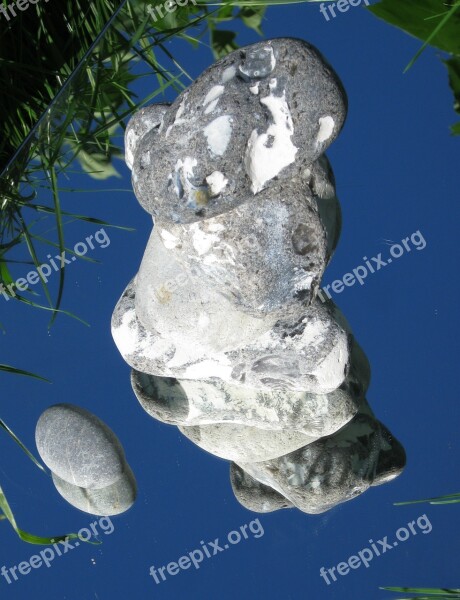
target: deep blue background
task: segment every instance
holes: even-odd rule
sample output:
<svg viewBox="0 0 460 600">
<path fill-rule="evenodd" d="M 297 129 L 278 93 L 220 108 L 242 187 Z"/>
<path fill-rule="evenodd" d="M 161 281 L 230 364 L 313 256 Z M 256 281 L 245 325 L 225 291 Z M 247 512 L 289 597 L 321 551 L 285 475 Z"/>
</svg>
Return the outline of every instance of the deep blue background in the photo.
<svg viewBox="0 0 460 600">
<path fill-rule="evenodd" d="M 141 410 L 130 388 L 128 368 L 114 346 L 109 327 L 112 310 L 122 290 L 138 268 L 150 229 L 150 219 L 130 193 L 67 194 L 64 208 L 136 228 L 136 234 L 110 229 L 111 246 L 90 253 L 103 264 L 74 263 L 68 267 L 64 307 L 90 322 L 90 329 L 62 315 L 48 334 L 48 315 L 0 297 L 0 319 L 4 325 L 0 361 L 41 373 L 53 381 L 52 385 L 1 374 L 1 416 L 29 447 L 34 449 L 34 426 L 41 412 L 53 403 L 68 402 L 86 407 L 104 419 L 120 437 L 139 484 L 139 500 L 128 513 L 113 519 L 115 530 L 100 547 L 83 546 L 9 585 L 0 577 L 0 595 L 5 598 L 108 599 L 120 598 L 221 599 L 391 598 L 391 594 L 377 590 L 382 585 L 458 586 L 459 505 L 393 507 L 393 502 L 460 491 L 458 472 L 460 411 L 457 390 L 459 329 L 457 244 L 459 208 L 458 140 L 450 137 L 448 127 L 455 120 L 446 72 L 436 52 L 428 49 L 406 76 L 401 72 L 421 44 L 358 7 L 326 23 L 316 4 L 269 8 L 263 27 L 265 37 L 296 36 L 316 44 L 341 76 L 349 97 L 350 110 L 346 127 L 329 152 L 336 176 L 344 223 L 340 245 L 323 281 L 328 284 L 362 262 L 362 257 L 388 253 L 388 240 L 396 242 L 420 229 L 428 244 L 424 251 L 414 251 L 368 278 L 364 286 L 356 286 L 335 297 L 371 362 L 374 373 L 368 397 L 375 412 L 404 444 L 409 461 L 403 476 L 323 515 L 309 516 L 294 510 L 259 516 L 266 535 L 245 541 L 203 563 L 200 571 L 187 570 L 157 586 L 147 572 L 151 564 L 162 566 L 207 542 L 258 517 L 242 508 L 233 497 L 226 462 L 199 450 L 172 428 L 154 421 Z M 1 482 L 21 527 L 42 536 L 75 531 L 95 520 L 65 504 L 54 488 L 5 434 L 0 436 Z M 433 525 L 431 534 L 417 536 L 328 587 L 319 576 L 319 567 L 336 565 L 375 540 L 388 536 L 425 512 Z M 0 565 L 16 565 L 41 549 L 21 542 L 6 522 L 0 523 Z M 172 42 L 169 49 L 195 78 L 213 60 L 206 46 L 193 51 L 184 43 Z M 86 177 L 71 180 L 77 188 L 131 187 L 127 168 L 119 164 L 124 179 L 95 184 Z M 96 231 L 90 224 L 73 223 L 66 230 L 68 246 Z M 257 34 L 246 30 L 238 37 L 241 44 L 257 41 Z M 145 94 L 157 82 L 143 80 Z"/>
</svg>

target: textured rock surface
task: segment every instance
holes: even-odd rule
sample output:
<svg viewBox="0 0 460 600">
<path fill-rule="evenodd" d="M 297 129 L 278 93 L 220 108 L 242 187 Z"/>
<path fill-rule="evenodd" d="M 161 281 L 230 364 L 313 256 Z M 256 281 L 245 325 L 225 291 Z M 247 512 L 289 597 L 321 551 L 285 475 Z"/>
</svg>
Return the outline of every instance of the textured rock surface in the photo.
<svg viewBox="0 0 460 600">
<path fill-rule="evenodd" d="M 133 168 L 133 184 L 137 198 L 147 211 L 165 221 L 189 223 L 218 215 L 240 205 L 265 188 L 270 188 L 273 199 L 281 191 L 286 180 L 300 177 L 301 169 L 309 166 L 320 156 L 339 134 L 346 115 L 346 97 L 340 81 L 316 49 L 302 40 L 292 39 L 275 39 L 249 46 L 232 53 L 206 70 L 189 89 L 184 91 L 166 112 L 158 132 L 153 139 L 146 136 L 140 139 Z M 215 172 L 221 173 L 219 186 L 209 185 L 209 178 Z"/>
<path fill-rule="evenodd" d="M 150 416 L 178 427 L 194 444 L 231 462 L 231 483 L 237 499 L 250 510 L 266 512 L 294 506 L 308 513 L 321 512 L 399 474 L 405 464 L 404 450 L 372 413 L 365 399 L 370 381 L 370 363 L 354 339 L 349 324 L 334 304 L 317 297 L 322 275 L 337 246 L 341 228 L 341 215 L 332 169 L 324 152 L 340 133 L 346 114 L 346 97 L 339 79 L 317 50 L 302 40 L 284 38 L 266 41 L 235 51 L 206 70 L 174 103 L 144 108 L 131 119 L 125 134 L 126 164 L 131 168 L 134 191 L 141 205 L 154 217 L 154 227 L 138 272 L 120 298 L 112 318 L 112 334 L 122 356 L 132 368 L 131 385 L 142 407 Z"/>
<path fill-rule="evenodd" d="M 80 407 L 68 404 L 58 404 L 47 409 L 39 418 L 36 428 L 36 443 L 39 454 L 46 465 L 61 478 L 77 486 L 96 489 L 105 487 L 115 482 L 124 472 L 125 458 L 123 449 L 116 435 L 96 416 Z"/>
<path fill-rule="evenodd" d="M 126 362 L 135 369 L 146 373 L 182 379 L 211 379 L 215 377 L 229 383 L 262 390 L 285 389 L 325 394 L 342 385 L 348 371 L 350 359 L 350 337 L 342 323 L 338 312 L 331 302 L 323 303 L 318 298 L 298 319 L 290 321 L 278 321 L 272 329 L 245 346 L 235 348 L 226 352 L 207 353 L 205 344 L 194 338 L 187 337 L 184 329 L 174 345 L 174 339 L 147 330 L 137 316 L 135 306 L 135 280 L 128 286 L 116 307 L 112 319 L 112 334 L 119 350 Z M 202 335 L 206 336 L 205 326 Z"/>
<path fill-rule="evenodd" d="M 367 391 L 370 380 L 370 368 L 366 357 L 357 343 L 353 340 L 350 368 L 347 377 L 341 386 L 332 392 L 324 395 L 281 390 L 265 392 L 259 390 L 234 386 L 217 379 L 209 381 L 180 380 L 153 376 L 134 370 L 131 377 L 132 387 L 141 405 L 152 417 L 169 424 L 189 426 L 219 423 L 233 423 L 275 430 L 289 429 L 313 437 L 320 437 L 332 434 L 352 419 L 358 410 L 359 400 Z"/>
<path fill-rule="evenodd" d="M 325 154 L 302 173 L 305 178 L 317 205 L 322 223 L 326 233 L 327 245 L 327 261 L 329 262 L 337 246 L 341 231 L 342 221 L 341 209 L 335 190 L 335 180 L 331 166 Z"/>
<path fill-rule="evenodd" d="M 294 506 L 307 513 L 315 514 L 323 512 L 364 492 L 372 485 L 377 485 L 391 480 L 401 472 L 405 464 L 405 453 L 401 445 L 381 423 L 364 412 L 359 413 L 352 421 L 339 432 L 279 458 L 264 462 L 238 463 L 249 475 L 261 483 L 272 488 L 280 494 L 286 497 Z"/>
<path fill-rule="evenodd" d="M 283 496 L 270 487 L 263 484 L 253 478 L 236 464 L 231 462 L 230 473 L 231 485 L 236 498 L 243 506 L 249 510 L 262 513 L 269 512 L 286 508 L 292 508 L 293 504 Z"/>
<path fill-rule="evenodd" d="M 83 408 L 68 404 L 57 404 L 44 411 L 37 422 L 35 435 L 38 452 L 46 465 L 50 468 L 55 485 L 61 495 L 75 507 L 95 515 L 114 515 L 126 511 L 133 503 L 136 496 L 136 484 L 134 476 L 126 460 L 124 451 L 117 437 L 109 427 L 97 417 Z"/>
<path fill-rule="evenodd" d="M 129 169 L 133 169 L 134 155 L 140 139 L 142 139 L 147 133 L 152 139 L 157 134 L 164 115 L 170 104 L 154 104 L 141 109 L 131 118 L 125 132 L 125 161 Z"/>
<path fill-rule="evenodd" d="M 59 493 L 64 499 L 75 507 L 83 511 L 94 515 L 103 516 L 113 516 L 127 511 L 133 504 L 136 498 L 137 488 L 135 479 L 131 469 L 127 466 L 126 470 L 116 482 L 106 487 L 99 489 L 88 489 L 76 486 L 61 479 L 53 473 L 52 478 L 56 488 Z"/>
<path fill-rule="evenodd" d="M 286 429 L 282 430 L 265 430 L 260 428 L 231 423 L 219 423 L 215 424 L 189 427 L 179 426 L 179 430 L 189 439 L 201 448 L 215 455 L 225 459 L 240 462 L 254 462 L 270 460 L 291 452 L 313 442 L 318 438 L 310 437 L 298 432 Z"/>
<path fill-rule="evenodd" d="M 330 200 L 314 198 L 307 185 L 297 186 L 288 180 L 275 194 L 270 188 L 259 193 L 256 201 L 248 202 L 224 214 L 188 225 L 158 223 L 159 235 L 153 233 L 139 272 L 136 305 L 139 317 L 148 326 L 145 316 L 145 300 L 154 280 L 158 290 L 171 278 L 170 272 L 174 262 L 182 267 L 185 272 L 192 270 L 199 279 L 201 288 L 215 290 L 239 309 L 257 317 L 274 313 L 279 317 L 301 302 L 309 304 L 315 294 L 326 265 L 328 239 L 318 211 L 319 206 L 325 206 Z M 155 276 L 151 269 L 160 265 L 160 255 L 167 255 L 170 266 L 162 266 L 161 272 Z M 157 246 L 160 240 L 166 248 L 166 252 Z M 164 301 L 163 308 L 168 309 L 168 303 Z M 183 295 L 183 285 L 178 292 Z"/>
</svg>

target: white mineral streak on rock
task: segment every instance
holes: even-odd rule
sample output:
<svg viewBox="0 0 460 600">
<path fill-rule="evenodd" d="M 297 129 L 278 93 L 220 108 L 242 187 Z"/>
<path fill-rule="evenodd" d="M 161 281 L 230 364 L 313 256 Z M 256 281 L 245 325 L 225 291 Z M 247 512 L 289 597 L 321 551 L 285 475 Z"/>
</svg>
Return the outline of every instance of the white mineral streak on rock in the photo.
<svg viewBox="0 0 460 600">
<path fill-rule="evenodd" d="M 203 102 L 203 106 L 207 106 L 210 103 L 212 103 L 219 99 L 221 95 L 222 95 L 225 89 L 226 88 L 222 85 L 216 85 L 209 91 L 205 98 Z M 205 113 L 207 114 L 206 110 Z"/>
<path fill-rule="evenodd" d="M 133 309 L 126 312 L 123 316 L 119 327 L 113 329 L 112 331 L 115 343 L 123 355 L 133 355 L 138 348 L 138 337 L 132 325 L 136 318 L 135 310 Z"/>
<path fill-rule="evenodd" d="M 133 164 L 134 156 L 134 149 L 138 141 L 138 137 L 133 129 L 130 129 L 127 133 L 125 139 L 125 161 L 129 169 L 131 169 Z"/>
<path fill-rule="evenodd" d="M 224 70 L 222 74 L 222 80 L 221 78 L 222 83 L 226 83 L 235 77 L 237 70 L 235 66 L 231 65 Z"/>
<path fill-rule="evenodd" d="M 197 203 L 199 192 L 198 188 L 190 181 L 194 175 L 194 169 L 197 165 L 197 160 L 190 157 L 185 157 L 184 160 L 180 159 L 176 162 L 175 169 L 175 173 L 169 175 L 169 179 L 173 182 L 174 189 L 177 197 L 181 199 L 185 196 L 190 204 L 194 204 Z"/>
<path fill-rule="evenodd" d="M 168 231 L 163 229 L 160 233 L 163 242 L 165 247 L 168 249 L 174 249 L 180 242 L 180 240 L 169 232 Z"/>
<path fill-rule="evenodd" d="M 224 175 L 219 171 L 215 171 L 205 178 L 210 188 L 211 196 L 216 196 L 221 193 L 228 183 L 228 179 L 226 179 Z"/>
<path fill-rule="evenodd" d="M 276 65 L 276 60 L 274 55 L 273 48 L 270 46 L 269 46 L 264 49 L 268 49 L 270 52 L 271 69 L 272 71 L 275 69 Z"/>
<path fill-rule="evenodd" d="M 201 228 L 200 223 L 196 223 L 191 225 L 193 244 L 199 256 L 205 254 L 211 249 L 213 245 L 219 242 L 220 238 L 216 233 L 208 233 Z"/>
<path fill-rule="evenodd" d="M 229 115 L 225 115 L 216 118 L 204 128 L 204 134 L 207 140 L 208 147 L 213 154 L 217 156 L 222 156 L 225 152 L 230 141 L 232 132 L 232 126 L 231 128 L 232 119 Z"/>
<path fill-rule="evenodd" d="M 317 136 L 317 143 L 319 144 L 329 140 L 329 139 L 333 133 L 334 128 L 335 124 L 333 119 L 330 115 L 319 119 L 319 123 L 320 127 Z"/>
<path fill-rule="evenodd" d="M 165 137 L 168 138 L 169 134 L 173 127 L 180 125 L 186 122 L 186 120 L 182 118 L 183 115 L 185 111 L 185 102 L 186 98 L 184 97 L 178 109 L 176 114 L 175 119 L 172 125 L 170 125 L 166 131 Z"/>
<path fill-rule="evenodd" d="M 218 98 L 209 103 L 204 112 L 205 114 L 209 114 L 213 113 L 218 104 L 219 100 L 219 98 Z"/>
<path fill-rule="evenodd" d="M 257 129 L 253 130 L 249 139 L 244 161 L 247 173 L 252 183 L 251 187 L 254 194 L 258 193 L 265 187 L 266 183 L 275 177 L 286 167 L 294 162 L 298 149 L 293 143 L 291 139 L 294 133 L 293 123 L 284 89 L 281 96 L 275 96 L 273 92 L 276 88 L 276 78 L 270 82 L 271 94 L 259 101 L 270 110 L 273 121 L 265 133 L 258 134 Z"/>
<path fill-rule="evenodd" d="M 130 170 L 133 166 L 135 153 L 140 142 L 144 135 L 150 131 L 155 129 L 161 125 L 165 113 L 167 109 L 167 105 L 153 105 L 144 108 L 134 115 L 128 124 L 125 133 L 125 162 Z M 135 175 L 134 180 L 138 179 Z"/>
<path fill-rule="evenodd" d="M 189 366 L 184 373 L 184 378 L 201 379 L 209 378 L 209 373 L 212 373 L 212 377 L 228 380 L 231 375 L 232 367 L 229 363 L 229 361 L 218 361 L 211 359 L 207 359 Z"/>
</svg>

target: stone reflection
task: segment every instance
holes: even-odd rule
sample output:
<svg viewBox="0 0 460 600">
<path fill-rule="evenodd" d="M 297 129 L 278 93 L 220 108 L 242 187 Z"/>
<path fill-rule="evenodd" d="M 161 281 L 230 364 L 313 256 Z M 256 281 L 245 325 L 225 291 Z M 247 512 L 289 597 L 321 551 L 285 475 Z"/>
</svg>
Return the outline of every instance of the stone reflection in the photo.
<svg viewBox="0 0 460 600">
<path fill-rule="evenodd" d="M 93 414 L 81 407 L 69 404 L 57 404 L 46 409 L 38 420 L 35 433 L 37 449 L 43 461 L 51 471 L 52 480 L 59 494 L 73 506 L 87 513 L 102 516 L 113 516 L 127 511 L 135 501 L 137 493 L 137 487 L 134 475 L 126 459 L 123 447 L 115 434 L 106 424 Z"/>
<path fill-rule="evenodd" d="M 317 294 L 325 268 L 332 257 L 340 235 L 341 217 L 332 170 L 324 152 L 339 134 L 346 116 L 346 95 L 335 73 L 315 48 L 300 39 L 274 39 L 235 51 L 209 68 L 172 104 L 153 105 L 138 112 L 128 124 L 125 139 L 127 165 L 132 169 L 133 188 L 141 205 L 154 217 L 154 227 L 137 276 L 129 284 L 113 312 L 112 336 L 125 360 L 132 368 L 132 387 L 143 408 L 155 419 L 177 426 L 186 437 L 205 450 L 231 461 L 231 483 L 237 499 L 249 509 L 264 512 L 294 506 L 307 513 L 320 513 L 400 474 L 406 460 L 403 448 L 374 416 L 365 399 L 370 379 L 370 366 L 339 309 L 330 301 L 323 301 Z"/>
</svg>

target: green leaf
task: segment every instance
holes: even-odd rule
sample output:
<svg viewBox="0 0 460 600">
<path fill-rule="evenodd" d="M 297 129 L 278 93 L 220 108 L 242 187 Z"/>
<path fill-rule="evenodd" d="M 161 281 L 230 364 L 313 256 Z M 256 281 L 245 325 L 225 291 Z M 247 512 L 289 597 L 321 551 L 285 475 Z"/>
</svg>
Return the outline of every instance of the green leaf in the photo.
<svg viewBox="0 0 460 600">
<path fill-rule="evenodd" d="M 455 598 L 460 598 L 460 589 L 442 588 L 420 588 L 398 587 L 381 587 L 380 589 L 387 591 L 408 593 L 411 594 L 424 594 L 424 596 L 411 597 L 411 600 L 445 600 L 443 599 L 449 600 Z"/>
<path fill-rule="evenodd" d="M 122 177 L 112 165 L 110 157 L 96 152 L 90 153 L 84 149 L 80 149 L 76 156 L 84 171 L 96 180 L 104 180 L 110 177 Z"/>
<path fill-rule="evenodd" d="M 262 35 L 261 25 L 266 9 L 263 5 L 258 7 L 243 7 L 238 14 L 238 16 L 248 28 L 255 30 L 259 35 Z"/>
<path fill-rule="evenodd" d="M 47 474 L 46 470 L 41 464 L 17 437 L 14 433 L 6 424 L 1 418 L 0 420 L 0 427 L 4 429 L 20 447 L 38 468 L 40 468 L 43 472 Z"/>
<path fill-rule="evenodd" d="M 460 14 L 458 10 L 460 3 L 456 3 L 453 7 L 447 6 L 444 0 L 383 0 L 367 8 L 375 15 L 424 42 L 428 40 L 430 44 L 442 50 L 460 56 L 460 37 L 459 33 L 460 23 Z M 441 29 L 432 36 L 433 32 L 442 21 L 452 10 L 452 15 L 444 24 Z"/>
<path fill-rule="evenodd" d="M 393 504 L 396 506 L 400 506 L 416 504 L 422 503 L 437 504 L 452 503 L 456 503 L 460 502 L 460 493 L 451 494 L 442 496 L 425 499 L 409 501 L 399 502 Z"/>
<path fill-rule="evenodd" d="M 52 383 L 50 381 L 38 375 L 34 374 L 30 372 L 15 368 L 8 365 L 2 364 L 0 364 L 0 370 L 3 371 L 7 372 L 26 376 L 41 380 L 48 383 Z"/>
<path fill-rule="evenodd" d="M 225 56 L 233 51 L 238 48 L 238 46 L 235 41 L 236 35 L 233 31 L 221 30 L 214 29 L 211 33 L 211 45 L 215 58 L 219 59 Z"/>
<path fill-rule="evenodd" d="M 78 534 L 74 533 L 49 537 L 41 537 L 27 532 L 18 527 L 15 518 L 4 493 L 0 486 L 0 508 L 7 519 L 21 540 L 31 544 L 42 545 L 49 545 L 58 542 L 78 538 Z M 99 544 L 102 542 L 87 542 L 93 544 Z"/>
<path fill-rule="evenodd" d="M 454 110 L 460 114 L 460 57 L 455 57 L 449 60 L 444 61 L 448 69 L 449 79 L 449 83 L 454 95 L 455 102 L 454 103 Z"/>
</svg>

